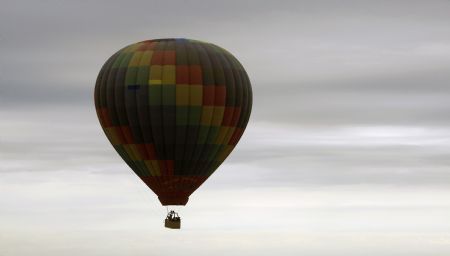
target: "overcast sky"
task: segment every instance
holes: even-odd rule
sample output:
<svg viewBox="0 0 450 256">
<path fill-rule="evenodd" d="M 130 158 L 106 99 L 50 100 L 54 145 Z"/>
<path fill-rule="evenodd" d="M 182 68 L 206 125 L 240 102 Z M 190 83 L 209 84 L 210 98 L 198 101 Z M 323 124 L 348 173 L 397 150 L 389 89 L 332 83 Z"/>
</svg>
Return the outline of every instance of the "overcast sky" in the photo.
<svg viewBox="0 0 450 256">
<path fill-rule="evenodd" d="M 450 1 L 159 1 L 40 1 L 0 0 L 0 255 L 197 255 L 369 255 L 430 255 L 443 256 L 450 254 Z M 246 132 L 233 153 L 210 179 L 192 195 L 187 207 L 179 208 L 182 219 L 182 229 L 178 231 L 164 229 L 162 221 L 166 212 L 152 192 L 136 177 L 112 148 L 101 130 L 94 110 L 93 93 L 96 76 L 107 58 L 125 45 L 148 38 L 183 37 L 212 42 L 230 51 L 242 62 L 251 79 L 254 95 L 253 113 Z"/>
</svg>

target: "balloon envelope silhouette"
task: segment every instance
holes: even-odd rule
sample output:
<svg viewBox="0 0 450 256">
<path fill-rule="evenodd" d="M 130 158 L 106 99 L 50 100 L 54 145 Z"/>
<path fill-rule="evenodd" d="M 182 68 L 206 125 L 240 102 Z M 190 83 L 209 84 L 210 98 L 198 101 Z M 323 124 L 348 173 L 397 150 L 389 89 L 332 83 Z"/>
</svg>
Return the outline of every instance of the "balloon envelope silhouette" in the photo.
<svg viewBox="0 0 450 256">
<path fill-rule="evenodd" d="M 98 117 L 105 134 L 117 152 L 146 185 L 156 193 L 162 205 L 185 205 L 190 195 L 213 173 L 232 151 L 241 137 L 250 117 L 252 102 L 252 90 L 248 76 L 243 67 L 235 57 L 225 50 L 215 45 L 201 41 L 186 39 L 154 39 L 140 42 L 126 46 L 108 59 L 99 73 L 95 88 L 95 104 Z"/>
</svg>

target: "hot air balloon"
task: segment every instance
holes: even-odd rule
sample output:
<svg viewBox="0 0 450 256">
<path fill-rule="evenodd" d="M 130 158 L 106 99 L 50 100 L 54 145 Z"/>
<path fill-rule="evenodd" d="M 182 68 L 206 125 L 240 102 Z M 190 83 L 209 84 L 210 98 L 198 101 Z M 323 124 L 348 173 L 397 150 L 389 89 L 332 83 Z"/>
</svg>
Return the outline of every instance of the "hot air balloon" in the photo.
<svg viewBox="0 0 450 256">
<path fill-rule="evenodd" d="M 252 90 L 248 75 L 238 60 L 229 52 L 213 44 L 196 40 L 171 38 L 148 40 L 129 45 L 112 55 L 101 68 L 95 86 L 95 104 L 97 115 L 104 133 L 116 151 L 136 174 L 158 197 L 162 205 L 186 205 L 189 197 L 220 165 L 232 151 L 240 139 L 249 120 L 252 104 Z M 166 227 L 175 222 L 175 228 L 179 228 L 179 217 L 172 211 L 166 219 Z"/>
</svg>

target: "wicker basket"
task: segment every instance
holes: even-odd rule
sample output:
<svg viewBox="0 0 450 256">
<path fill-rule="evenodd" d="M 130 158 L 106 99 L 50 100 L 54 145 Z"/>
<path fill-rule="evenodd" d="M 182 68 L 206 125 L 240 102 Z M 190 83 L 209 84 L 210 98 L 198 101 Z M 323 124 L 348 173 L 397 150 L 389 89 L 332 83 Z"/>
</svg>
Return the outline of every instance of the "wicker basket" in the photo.
<svg viewBox="0 0 450 256">
<path fill-rule="evenodd" d="M 181 220 L 173 220 L 165 219 L 165 226 L 166 228 L 175 229 L 180 229 L 181 224 Z"/>
</svg>

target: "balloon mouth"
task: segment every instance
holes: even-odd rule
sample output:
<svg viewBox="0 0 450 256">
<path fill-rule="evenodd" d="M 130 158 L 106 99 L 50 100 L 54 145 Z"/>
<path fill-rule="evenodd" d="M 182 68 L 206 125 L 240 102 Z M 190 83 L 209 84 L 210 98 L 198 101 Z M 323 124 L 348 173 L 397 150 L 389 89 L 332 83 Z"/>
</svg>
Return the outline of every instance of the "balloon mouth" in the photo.
<svg viewBox="0 0 450 256">
<path fill-rule="evenodd" d="M 189 197 L 173 197 L 163 196 L 159 196 L 158 198 L 163 206 L 174 205 L 186 205 L 189 199 Z"/>
</svg>

